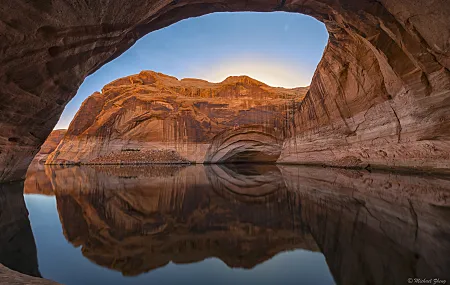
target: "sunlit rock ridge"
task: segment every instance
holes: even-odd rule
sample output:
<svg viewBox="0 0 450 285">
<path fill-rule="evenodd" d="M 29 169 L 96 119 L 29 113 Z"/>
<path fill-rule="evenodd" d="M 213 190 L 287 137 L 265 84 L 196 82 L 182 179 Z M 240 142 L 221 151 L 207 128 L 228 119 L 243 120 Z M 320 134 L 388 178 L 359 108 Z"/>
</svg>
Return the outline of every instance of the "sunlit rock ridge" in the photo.
<svg viewBox="0 0 450 285">
<path fill-rule="evenodd" d="M 128 164 L 161 162 L 195 162 L 252 161 L 275 162 L 281 154 L 283 141 L 287 136 L 288 125 L 296 109 L 308 91 L 308 87 L 289 89 L 272 87 L 247 76 L 232 76 L 219 83 L 212 83 L 197 79 L 179 79 L 152 71 L 144 71 L 138 74 L 118 79 L 105 86 L 101 92 L 96 92 L 84 101 L 61 142 L 47 160 L 46 164 Z"/>
</svg>

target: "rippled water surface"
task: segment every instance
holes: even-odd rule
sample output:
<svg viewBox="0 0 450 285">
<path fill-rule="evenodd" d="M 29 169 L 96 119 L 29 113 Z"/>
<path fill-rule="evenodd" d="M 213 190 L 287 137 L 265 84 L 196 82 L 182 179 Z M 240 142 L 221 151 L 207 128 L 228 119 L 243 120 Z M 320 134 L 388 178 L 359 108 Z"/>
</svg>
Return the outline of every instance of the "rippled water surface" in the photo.
<svg viewBox="0 0 450 285">
<path fill-rule="evenodd" d="M 30 171 L 24 184 L 3 185 L 1 201 L 3 208 L 0 222 L 1 238 L 0 262 L 13 269 L 29 275 L 40 276 L 65 284 L 294 284 L 407 284 L 408 278 L 416 277 L 449 279 L 450 259 L 450 179 L 446 177 L 423 177 L 349 170 L 266 165 L 197 165 L 191 166 L 86 167 L 53 168 L 41 166 Z"/>
</svg>

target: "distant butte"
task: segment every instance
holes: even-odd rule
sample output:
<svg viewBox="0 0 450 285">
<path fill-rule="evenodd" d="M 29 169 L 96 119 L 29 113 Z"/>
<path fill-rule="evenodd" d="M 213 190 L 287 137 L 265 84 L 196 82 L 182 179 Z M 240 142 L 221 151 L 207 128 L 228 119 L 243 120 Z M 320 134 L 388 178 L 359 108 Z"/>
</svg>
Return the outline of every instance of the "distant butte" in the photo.
<svg viewBox="0 0 450 285">
<path fill-rule="evenodd" d="M 303 99 L 308 91 L 308 87 L 289 89 L 270 86 L 247 76 L 231 76 L 219 83 L 212 83 L 197 79 L 181 79 L 151 71 L 144 71 L 138 74 L 118 79 L 104 86 L 101 93 L 97 91 L 84 101 L 61 142 L 47 160 L 46 164 L 139 164 L 143 163 L 232 162 L 244 161 L 275 162 L 281 154 L 282 144 L 289 130 L 288 123 L 296 107 Z"/>
</svg>

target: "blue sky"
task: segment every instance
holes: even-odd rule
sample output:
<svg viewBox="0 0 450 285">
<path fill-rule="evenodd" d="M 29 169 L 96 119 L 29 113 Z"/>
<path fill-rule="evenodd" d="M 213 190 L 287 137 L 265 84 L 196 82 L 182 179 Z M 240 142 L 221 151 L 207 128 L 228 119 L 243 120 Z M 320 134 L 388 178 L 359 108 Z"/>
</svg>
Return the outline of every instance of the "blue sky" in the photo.
<svg viewBox="0 0 450 285">
<path fill-rule="evenodd" d="M 180 78 L 199 78 L 218 83 L 231 75 L 247 75 L 273 86 L 290 87 L 306 86 L 310 84 L 312 76 L 321 58 L 328 39 L 328 33 L 322 23 L 306 15 L 282 12 L 266 13 L 256 13 L 242 12 L 240 13 L 215 13 L 196 18 L 187 19 L 160 30 L 151 33 L 142 38 L 131 48 L 118 58 L 104 66 L 86 79 L 80 87 L 77 94 L 66 107 L 55 129 L 67 128 L 83 101 L 95 91 L 100 91 L 104 85 L 118 78 L 138 73 L 143 70 L 152 70 Z"/>
</svg>

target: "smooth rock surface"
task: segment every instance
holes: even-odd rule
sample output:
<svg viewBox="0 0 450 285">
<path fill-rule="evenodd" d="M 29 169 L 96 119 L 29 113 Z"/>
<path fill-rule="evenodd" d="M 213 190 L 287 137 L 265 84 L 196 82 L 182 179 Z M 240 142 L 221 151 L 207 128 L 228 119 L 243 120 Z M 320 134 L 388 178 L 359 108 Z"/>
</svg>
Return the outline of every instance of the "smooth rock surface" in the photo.
<svg viewBox="0 0 450 285">
<path fill-rule="evenodd" d="M 305 96 L 308 88 L 285 89 L 272 87 L 246 76 L 230 77 L 218 84 L 196 79 L 179 79 L 151 71 L 144 71 L 139 74 L 122 78 L 114 81 L 103 88 L 101 93 L 95 93 L 84 101 L 60 144 L 48 157 L 46 164 L 129 164 L 150 163 L 217 162 L 247 160 L 266 162 L 275 162 L 280 155 L 283 141 L 287 134 L 288 117 Z"/>
<path fill-rule="evenodd" d="M 0 264 L 0 284 L 9 285 L 58 285 L 58 283 L 46 279 L 34 277 L 17 272 L 5 267 L 4 266 Z"/>
</svg>

